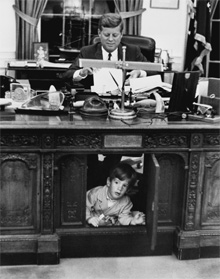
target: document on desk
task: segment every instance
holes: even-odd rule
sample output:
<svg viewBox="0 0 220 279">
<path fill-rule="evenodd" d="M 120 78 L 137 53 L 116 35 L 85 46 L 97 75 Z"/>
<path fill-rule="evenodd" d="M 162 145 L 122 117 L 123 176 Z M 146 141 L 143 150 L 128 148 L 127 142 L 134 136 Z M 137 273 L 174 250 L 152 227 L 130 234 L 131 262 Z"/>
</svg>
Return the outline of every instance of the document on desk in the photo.
<svg viewBox="0 0 220 279">
<path fill-rule="evenodd" d="M 151 75 L 153 76 L 149 76 L 141 78 L 136 78 L 130 79 L 130 86 L 132 90 L 133 93 L 140 93 L 149 91 L 155 89 L 159 87 L 169 92 L 171 92 L 172 86 L 171 84 L 162 82 L 161 76 L 159 75 Z"/>
<path fill-rule="evenodd" d="M 121 91 L 122 85 L 122 76 L 123 74 L 121 69 L 107 68 L 97 68 L 93 70 L 93 74 L 94 86 L 91 87 L 91 89 L 94 93 L 95 92 L 100 95 L 107 93 L 112 92 L 118 89 L 120 89 Z"/>
</svg>

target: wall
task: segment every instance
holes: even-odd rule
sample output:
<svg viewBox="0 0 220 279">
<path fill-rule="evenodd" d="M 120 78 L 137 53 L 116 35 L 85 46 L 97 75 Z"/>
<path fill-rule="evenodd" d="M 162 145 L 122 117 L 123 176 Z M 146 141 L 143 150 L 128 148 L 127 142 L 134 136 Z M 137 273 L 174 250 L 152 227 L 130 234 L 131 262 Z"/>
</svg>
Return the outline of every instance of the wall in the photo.
<svg viewBox="0 0 220 279">
<path fill-rule="evenodd" d="M 179 9 L 175 10 L 167 9 L 156 9 L 150 8 L 150 0 L 144 0 L 143 4 L 146 9 L 142 16 L 142 35 L 147 36 L 153 37 L 156 41 L 156 47 L 169 50 L 174 58 L 174 62 L 173 67 L 176 70 L 182 70 L 183 65 L 184 61 L 184 56 L 186 32 L 187 19 L 186 12 L 187 0 L 179 0 Z M 15 59 L 16 39 L 15 14 L 14 10 L 12 6 L 14 4 L 14 0 L 0 0 L 0 34 L 1 38 L 0 51 L 0 74 L 4 74 L 6 65 L 8 61 Z"/>
<path fill-rule="evenodd" d="M 187 26 L 187 4 L 188 0 L 179 0 L 179 9 L 168 9 L 150 8 L 150 0 L 143 0 L 143 7 L 147 9 L 142 16 L 142 30 L 141 32 L 143 36 L 148 36 L 154 38 L 156 42 L 156 47 L 164 50 L 168 50 L 172 57 L 174 62 L 173 67 L 176 70 L 183 70 L 185 51 L 186 34 Z"/>
<path fill-rule="evenodd" d="M 13 59 L 15 59 L 16 41 L 15 13 L 13 8 L 12 5 L 13 5 L 15 1 L 13 0 L 0 0 L 0 36 L 1 40 L 0 47 L 0 75 L 4 75 L 5 73 L 5 69 L 7 66 L 7 62 Z"/>
</svg>

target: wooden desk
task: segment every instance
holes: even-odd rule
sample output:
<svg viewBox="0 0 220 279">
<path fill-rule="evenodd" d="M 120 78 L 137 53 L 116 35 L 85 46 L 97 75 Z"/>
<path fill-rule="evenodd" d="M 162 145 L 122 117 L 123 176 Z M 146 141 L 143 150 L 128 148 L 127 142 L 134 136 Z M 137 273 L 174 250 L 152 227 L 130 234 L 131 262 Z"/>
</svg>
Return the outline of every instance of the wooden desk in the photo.
<svg viewBox="0 0 220 279">
<path fill-rule="evenodd" d="M 58 91 L 59 90 L 65 86 L 65 82 L 58 76 L 63 73 L 68 69 L 64 68 L 56 68 L 46 67 L 42 68 L 36 67 L 12 67 L 8 66 L 8 71 L 15 71 L 15 78 L 18 79 L 25 79 L 29 80 L 32 89 L 37 90 L 48 90 L 50 86 L 50 85 L 54 85 Z"/>
<path fill-rule="evenodd" d="M 149 255 L 171 255 L 174 251 L 179 259 L 197 259 L 201 257 L 219 257 L 220 233 L 220 202 L 218 198 L 220 189 L 219 169 L 220 163 L 220 140 L 219 131 L 220 125 L 186 120 L 178 121 L 157 118 L 151 119 L 137 118 L 126 123 L 119 120 L 82 118 L 79 114 L 56 116 L 19 115 L 7 110 L 0 116 L 1 142 L 1 231 L 0 240 L 1 264 L 57 264 L 61 258 L 70 257 L 140 256 Z M 87 188 L 87 161 L 90 155 L 103 154 L 144 154 L 144 173 L 140 182 L 141 187 L 137 205 L 147 212 L 147 226 L 136 226 L 89 228 L 85 221 L 85 195 Z"/>
</svg>

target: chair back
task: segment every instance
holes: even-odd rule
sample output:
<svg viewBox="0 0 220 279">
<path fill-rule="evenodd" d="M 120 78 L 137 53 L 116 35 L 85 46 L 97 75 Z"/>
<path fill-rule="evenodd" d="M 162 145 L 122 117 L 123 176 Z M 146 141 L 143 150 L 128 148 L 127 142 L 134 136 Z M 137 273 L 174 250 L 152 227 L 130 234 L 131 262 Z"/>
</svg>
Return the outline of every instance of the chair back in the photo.
<svg viewBox="0 0 220 279">
<path fill-rule="evenodd" d="M 126 44 L 130 44 L 137 45 L 140 47 L 142 54 L 146 57 L 149 62 L 154 62 L 155 51 L 156 45 L 155 40 L 149 37 L 132 35 L 123 35 L 121 42 Z M 97 35 L 92 38 L 91 43 L 92 44 L 96 43 L 100 41 L 100 39 L 98 35 Z"/>
</svg>

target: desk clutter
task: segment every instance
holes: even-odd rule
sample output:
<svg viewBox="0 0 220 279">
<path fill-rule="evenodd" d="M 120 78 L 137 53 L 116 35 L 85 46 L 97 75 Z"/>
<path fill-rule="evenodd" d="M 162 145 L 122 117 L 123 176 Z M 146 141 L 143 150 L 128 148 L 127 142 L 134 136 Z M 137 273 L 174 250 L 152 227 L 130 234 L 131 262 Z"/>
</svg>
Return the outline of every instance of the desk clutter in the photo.
<svg viewBox="0 0 220 279">
<path fill-rule="evenodd" d="M 220 83 L 219 79 L 214 78 L 204 79 L 199 79 L 199 74 L 196 72 L 182 72 L 175 73 L 172 85 L 161 82 L 161 77 L 157 75 L 144 78 L 132 79 L 130 85 L 125 92 L 124 106 L 122 107 L 121 91 L 116 94 L 111 94 L 111 92 L 101 94 L 82 88 L 73 88 L 68 91 L 67 87 L 57 91 L 54 86 L 50 86 L 49 90 L 36 91 L 31 88 L 28 80 L 16 80 L 10 77 L 1 77 L 7 80 L 7 86 L 1 88 L 1 110 L 8 106 L 13 106 L 16 113 L 51 115 L 67 114 L 78 113 L 85 117 L 109 117 L 115 119 L 123 119 L 123 109 L 127 115 L 126 119 L 132 119 L 138 117 L 150 118 L 160 114 L 178 119 L 185 118 L 213 123 L 220 121 L 220 95 L 219 91 Z M 122 109 L 119 114 L 117 112 Z"/>
<path fill-rule="evenodd" d="M 198 102 L 193 102 L 194 108 L 194 113 L 189 115 L 189 118 L 193 120 L 199 120 L 205 122 L 213 123 L 218 122 L 220 121 L 220 79 L 216 78 L 204 78 L 202 79 L 201 79 L 198 86 L 200 93 L 198 96 Z"/>
</svg>

